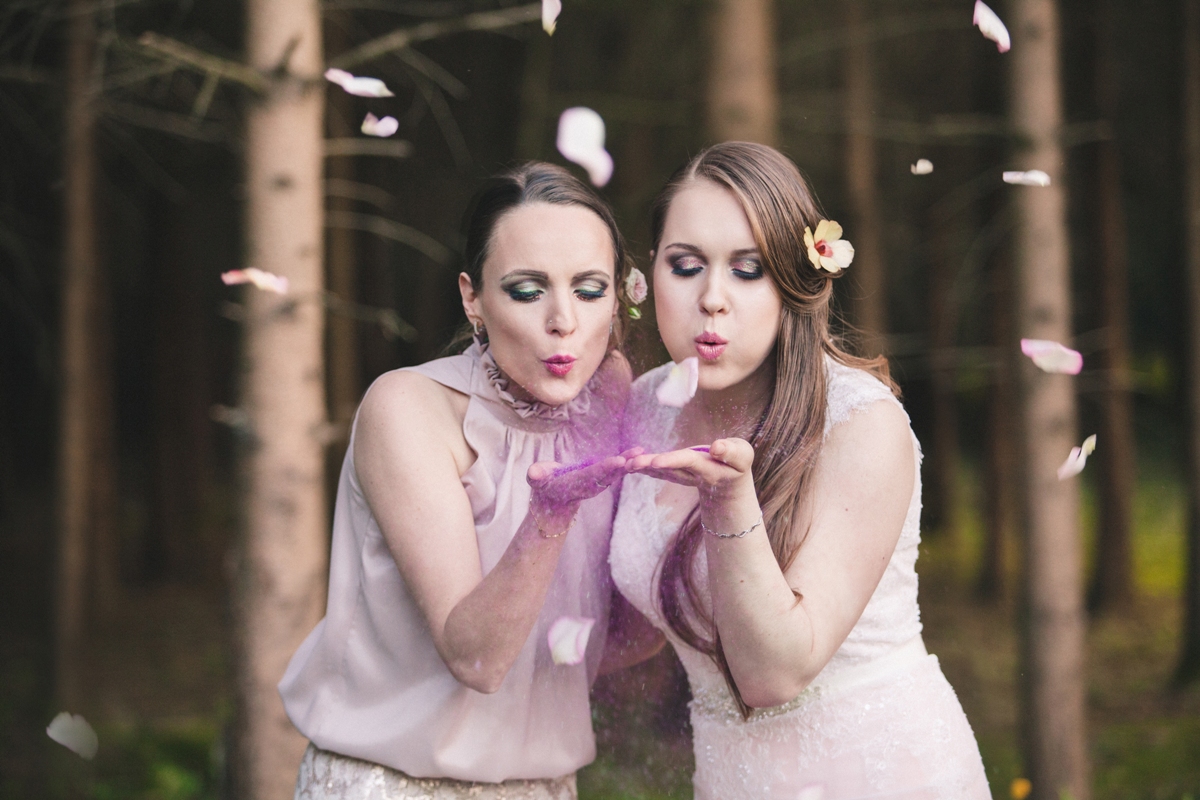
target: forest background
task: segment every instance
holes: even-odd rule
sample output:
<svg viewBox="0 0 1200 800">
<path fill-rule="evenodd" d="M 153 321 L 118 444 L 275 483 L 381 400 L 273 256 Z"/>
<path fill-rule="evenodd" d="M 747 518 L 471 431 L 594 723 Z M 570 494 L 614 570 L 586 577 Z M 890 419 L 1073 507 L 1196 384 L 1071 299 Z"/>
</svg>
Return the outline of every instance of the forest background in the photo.
<svg viewBox="0 0 1200 800">
<path fill-rule="evenodd" d="M 188 798 L 285 797 L 296 744 L 271 703 L 278 667 L 321 614 L 330 497 L 355 404 L 379 373 L 439 356 L 463 319 L 456 286 L 461 214 L 483 178 L 523 158 L 565 163 L 554 147 L 559 112 L 583 104 L 603 115 L 616 172 L 604 191 L 645 268 L 648 204 L 670 174 L 708 142 L 738 137 L 775 143 L 797 162 L 859 253 L 835 300 L 859 348 L 887 355 L 925 452 L 921 602 L 926 636 L 972 719 L 996 798 L 1019 794 L 1030 776 L 1034 797 L 1177 798 L 1200 796 L 1200 560 L 1195 509 L 1197 324 L 1200 310 L 1200 1 L 1014 0 L 993 4 L 1013 30 L 1014 50 L 1002 54 L 973 27 L 967 0 L 567 0 L 553 37 L 539 26 L 540 7 L 493 0 L 182 0 L 6 0 L 0 8 L 0 646 L 0 797 Z M 599 682 L 595 695 L 600 758 L 580 774 L 581 798 L 690 797 L 686 682 L 671 655 Z M 1029 297 L 1045 275 L 1064 342 L 1084 353 L 1083 374 L 1042 379 L 1020 355 L 1017 340 L 1038 326 Z M 84 714 L 100 732 L 100 755 L 86 763 L 45 736 L 46 723 L 61 709 Z M 300 441 L 295 485 L 270 501 L 263 455 L 275 435 Z M 1100 445 L 1079 480 L 1039 484 L 1029 476 L 1095 431 Z M 293 282 L 291 299 L 222 284 L 223 271 L 272 263 Z M 385 79 L 394 98 L 355 98 L 318 78 L 328 65 Z M 665 360 L 648 302 L 627 343 L 638 373 Z M 1052 188 L 1006 185 L 1000 175 L 1048 155 Z M 398 117 L 397 136 L 372 140 L 357 131 L 366 112 Z M 1051 437 L 1037 436 L 1045 386 L 1064 410 Z M 296 171 L 268 185 L 260 181 L 273 156 Z M 1030 236 L 1039 219 L 1058 229 L 1061 247 Z M 1049 136 L 1022 114 L 1043 97 Z M 1059 509 L 1066 524 L 1044 526 L 1044 510 Z"/>
</svg>

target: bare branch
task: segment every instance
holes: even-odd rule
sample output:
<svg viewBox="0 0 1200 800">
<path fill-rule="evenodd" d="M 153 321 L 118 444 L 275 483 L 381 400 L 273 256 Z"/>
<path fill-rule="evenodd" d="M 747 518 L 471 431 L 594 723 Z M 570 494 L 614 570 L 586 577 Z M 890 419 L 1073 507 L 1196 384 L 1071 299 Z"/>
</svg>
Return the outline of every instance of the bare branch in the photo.
<svg viewBox="0 0 1200 800">
<path fill-rule="evenodd" d="M 382 237 L 403 243 L 417 250 L 439 264 L 444 265 L 449 264 L 453 258 L 453 252 L 435 239 L 408 226 L 383 217 L 344 211 L 329 211 L 326 216 L 326 226 L 366 231 Z"/>
<path fill-rule="evenodd" d="M 263 94 L 268 90 L 269 84 L 268 78 L 256 70 L 238 62 L 222 58 L 153 32 L 146 32 L 139 39 L 139 44 L 160 56 L 209 74 L 215 74 L 221 78 L 244 86 L 257 93 Z"/>
<path fill-rule="evenodd" d="M 55 75 L 49 71 L 30 66 L 22 66 L 5 64 L 0 66 L 0 81 L 47 85 L 56 85 L 60 82 Z"/>
<path fill-rule="evenodd" d="M 497 30 L 532 22 L 541 18 L 541 4 L 534 3 L 496 11 L 477 12 L 460 17 L 427 22 L 408 28 L 399 29 L 363 44 L 333 59 L 329 66 L 345 69 L 356 66 L 383 55 L 407 48 L 417 43 L 461 32 Z"/>
<path fill-rule="evenodd" d="M 371 204 L 382 210 L 391 209 L 395 203 L 394 196 L 380 187 L 370 184 L 338 178 L 326 178 L 325 183 L 325 192 L 327 196 L 343 198 Z"/>
<path fill-rule="evenodd" d="M 387 12 L 416 17 L 444 17 L 469 12 L 472 3 L 459 0 L 409 0 L 405 3 L 394 0 L 326 0 L 321 4 L 323 13 L 363 10 Z"/>
<path fill-rule="evenodd" d="M 967 30 L 970 26 L 970 16 L 958 10 L 945 10 L 917 16 L 900 16 L 878 19 L 855 30 L 845 29 L 824 30 L 796 39 L 780 48 L 778 63 L 784 64 L 845 49 L 855 44 L 870 45 L 889 39 L 930 32 L 960 29 Z"/>
<path fill-rule="evenodd" d="M 408 158 L 412 152 L 412 146 L 410 142 L 402 140 L 391 140 L 352 138 L 325 139 L 324 148 L 325 157 L 358 156 L 373 156 L 397 158 Z"/>
<path fill-rule="evenodd" d="M 456 99 L 464 99 L 469 92 L 467 87 L 452 74 L 431 59 L 414 49 L 408 48 L 401 51 L 396 55 L 410 67 L 434 82 Z"/>
<path fill-rule="evenodd" d="M 110 100 L 105 100 L 99 106 L 100 112 L 106 116 L 130 124 L 184 138 L 232 147 L 237 146 L 237 138 L 230 130 L 219 124 L 201 122 L 191 117 L 136 104 Z"/>
</svg>

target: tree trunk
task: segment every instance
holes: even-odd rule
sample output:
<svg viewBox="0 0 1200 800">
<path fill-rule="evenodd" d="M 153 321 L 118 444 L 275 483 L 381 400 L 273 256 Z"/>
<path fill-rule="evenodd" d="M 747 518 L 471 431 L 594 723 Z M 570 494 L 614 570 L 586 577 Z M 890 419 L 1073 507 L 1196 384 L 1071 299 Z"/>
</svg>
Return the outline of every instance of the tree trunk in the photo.
<svg viewBox="0 0 1200 800">
<path fill-rule="evenodd" d="M 1188 392 L 1188 443 L 1190 516 L 1187 537 L 1187 560 L 1181 657 L 1176 677 L 1181 684 L 1200 679 L 1200 0 L 1184 0 L 1185 117 L 1184 122 L 1186 177 L 1187 273 L 1189 339 Z"/>
<path fill-rule="evenodd" d="M 958 328 L 957 305 L 953 290 L 958 263 L 953 230 L 955 223 L 950 210 L 935 208 L 929 217 L 929 239 L 928 314 L 930 342 L 930 369 L 932 425 L 928 471 L 929 479 L 928 506 L 925 515 L 930 532 L 955 539 L 956 517 L 958 498 L 959 447 L 956 388 L 956 333 Z"/>
<path fill-rule="evenodd" d="M 288 723 L 276 687 L 292 654 L 323 614 L 328 550 L 321 435 L 325 422 L 323 347 L 323 126 L 324 92 L 320 9 L 317 0 L 248 0 L 247 52 L 249 65 L 272 78 L 268 92 L 248 108 L 245 139 L 247 264 L 290 279 L 289 297 L 247 288 L 242 400 L 254 440 L 245 453 L 244 539 L 237 605 L 239 732 L 235 778 L 238 797 L 277 800 L 291 796 L 305 741 Z"/>
<path fill-rule="evenodd" d="M 327 484 L 334 492 L 348 443 L 350 427 L 360 398 L 361 384 L 357 320 L 332 306 L 326 314 L 327 327 L 328 400 L 331 420 L 336 433 L 327 453 Z M 326 272 L 329 293 L 338 300 L 354 304 L 358 300 L 357 231 L 337 225 L 328 231 L 328 262 Z M 353 119 L 355 109 L 350 95 L 330 83 L 327 88 L 330 107 L 327 116 L 329 138 L 353 137 L 359 133 Z M 350 44 L 344 31 L 342 15 L 330 15 L 326 19 L 326 49 L 333 55 L 349 49 Z M 351 157 L 337 157 L 326 160 L 325 172 L 328 182 L 351 183 L 356 178 L 355 159 Z M 353 200 L 335 191 L 330 193 L 327 200 L 330 209 L 336 216 L 355 212 Z"/>
<path fill-rule="evenodd" d="M 64 170 L 64 217 L 65 243 L 61 309 L 61 372 L 58 483 L 60 512 L 56 580 L 56 694 L 61 707 L 79 710 L 83 697 L 82 675 L 89 585 L 88 522 L 92 508 L 93 422 L 90 405 L 93 398 L 93 306 L 97 284 L 95 184 L 95 111 L 92 90 L 92 49 L 96 34 L 93 5 L 89 0 L 71 0 L 66 61 L 66 124 Z"/>
<path fill-rule="evenodd" d="M 776 51 L 773 0 L 715 0 L 711 34 L 711 59 L 707 87 L 707 120 L 710 137 L 716 141 L 749 141 L 775 145 L 778 139 L 778 95 L 776 73 Z"/>
<path fill-rule="evenodd" d="M 1072 379 L 1067 375 L 1042 373 L 1027 361 L 1020 369 L 1026 581 L 1023 672 L 1025 676 L 1026 774 L 1033 783 L 1034 800 L 1053 800 L 1068 791 L 1074 800 L 1088 800 L 1090 793 L 1086 735 L 1084 649 L 1085 619 L 1083 615 L 1078 480 L 1058 481 L 1055 471 L 1077 441 L 1076 404 Z M 1018 333 L 1023 337 L 1069 342 L 1071 333 L 1070 284 L 1064 165 L 1065 155 L 1060 139 L 1063 118 L 1060 79 L 1058 8 L 1054 0 L 1014 0 L 1009 9 L 1013 38 L 1010 97 L 1013 126 L 1025 144 L 1014 159 L 1018 169 L 1041 169 L 1052 177 L 1050 188 L 1014 187 L 1016 214 L 1015 259 L 1018 278 Z"/>
<path fill-rule="evenodd" d="M 845 93 L 848 136 L 845 153 L 850 199 L 854 214 L 853 226 L 848 235 L 856 247 L 853 269 L 848 273 L 851 284 L 851 317 L 861 337 L 860 352 L 869 357 L 886 352 L 887 314 L 887 291 L 877 173 L 877 143 L 873 128 L 876 99 L 871 45 L 855 35 L 866 23 L 865 0 L 845 0 L 847 22 L 852 35 L 845 65 Z"/>
<path fill-rule="evenodd" d="M 1013 328 L 1013 281 L 1011 259 L 1007 248 L 1002 248 L 992 260 L 989 272 L 991 288 L 991 342 L 997 353 L 987 405 L 987 426 L 985 452 L 985 537 L 976 594 L 985 601 L 996 602 L 1004 600 L 1008 590 L 1007 569 L 1008 537 L 1014 526 L 1015 433 L 1013 410 L 1017 405 L 1015 386 L 1017 340 Z"/>
<path fill-rule="evenodd" d="M 1122 196 L 1120 156 L 1117 141 L 1110 139 L 1099 143 L 1097 179 L 1101 279 L 1100 284 L 1101 327 L 1105 337 L 1100 367 L 1103 383 L 1098 440 L 1103 448 L 1098 464 L 1100 512 L 1096 544 L 1095 570 L 1089 594 L 1089 606 L 1095 611 L 1125 607 L 1134 595 L 1131 544 L 1132 505 L 1136 482 L 1136 444 L 1133 432 L 1129 340 L 1127 228 Z M 1096 92 L 1101 118 L 1115 121 L 1117 89 L 1112 50 L 1111 3 L 1105 3 L 1101 10 L 1096 57 Z"/>
</svg>

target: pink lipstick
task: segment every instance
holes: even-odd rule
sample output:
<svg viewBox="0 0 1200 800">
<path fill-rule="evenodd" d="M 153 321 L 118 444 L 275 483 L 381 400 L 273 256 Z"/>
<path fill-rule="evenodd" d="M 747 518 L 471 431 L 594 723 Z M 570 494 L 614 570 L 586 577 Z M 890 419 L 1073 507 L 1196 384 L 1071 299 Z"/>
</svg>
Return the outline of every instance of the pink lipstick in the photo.
<svg viewBox="0 0 1200 800">
<path fill-rule="evenodd" d="M 543 363 L 548 371 L 555 376 L 562 377 L 569 373 L 577 359 L 573 356 L 567 355 L 555 355 L 543 360 Z"/>
<path fill-rule="evenodd" d="M 707 361 L 713 361 L 719 358 L 724 351 L 728 342 L 726 339 L 714 333 L 705 332 L 695 338 L 696 347 L 698 353 L 701 358 Z"/>
</svg>

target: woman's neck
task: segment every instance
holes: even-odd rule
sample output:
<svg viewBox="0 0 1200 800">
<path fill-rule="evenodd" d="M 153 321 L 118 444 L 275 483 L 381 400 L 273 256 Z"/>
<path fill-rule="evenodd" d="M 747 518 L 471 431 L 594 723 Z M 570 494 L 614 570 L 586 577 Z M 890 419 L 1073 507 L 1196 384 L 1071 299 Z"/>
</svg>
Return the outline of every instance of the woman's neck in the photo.
<svg viewBox="0 0 1200 800">
<path fill-rule="evenodd" d="M 755 372 L 736 384 L 719 390 L 698 390 L 694 398 L 682 410 L 676 426 L 682 440 L 697 443 L 707 443 L 717 439 L 730 437 L 749 438 L 773 395 L 775 376 L 774 360 L 769 357 Z"/>
</svg>

